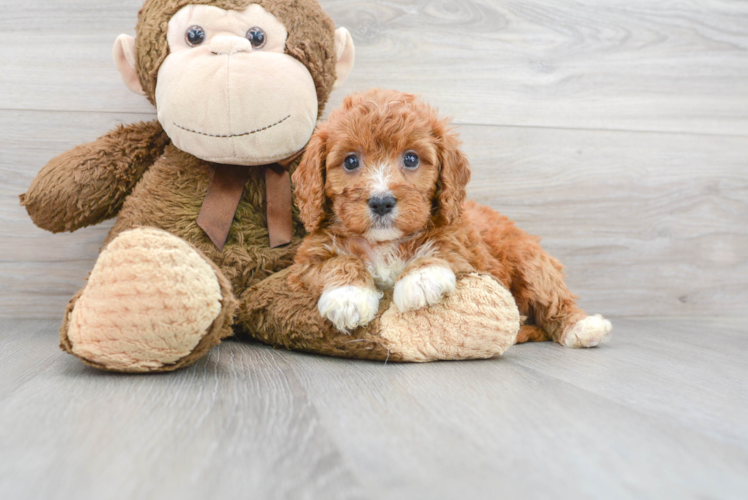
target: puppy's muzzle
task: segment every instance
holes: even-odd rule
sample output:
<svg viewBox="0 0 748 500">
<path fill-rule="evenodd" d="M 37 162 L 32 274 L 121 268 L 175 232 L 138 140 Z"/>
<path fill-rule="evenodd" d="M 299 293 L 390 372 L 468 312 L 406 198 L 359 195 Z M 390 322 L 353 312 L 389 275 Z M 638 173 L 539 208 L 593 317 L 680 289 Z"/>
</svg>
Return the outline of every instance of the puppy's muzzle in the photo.
<svg viewBox="0 0 748 500">
<path fill-rule="evenodd" d="M 384 216 L 392 212 L 397 202 L 393 196 L 385 196 L 383 197 L 373 197 L 369 199 L 368 204 L 370 208 L 373 213 L 379 216 Z"/>
</svg>

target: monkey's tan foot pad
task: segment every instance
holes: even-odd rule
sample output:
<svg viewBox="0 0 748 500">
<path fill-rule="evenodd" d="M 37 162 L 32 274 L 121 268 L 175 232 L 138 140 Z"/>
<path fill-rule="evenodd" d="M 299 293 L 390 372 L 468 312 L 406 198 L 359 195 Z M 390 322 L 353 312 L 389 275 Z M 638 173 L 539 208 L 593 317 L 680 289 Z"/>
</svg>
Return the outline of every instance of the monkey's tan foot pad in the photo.
<svg viewBox="0 0 748 500">
<path fill-rule="evenodd" d="M 171 370 L 190 363 L 221 340 L 226 308 L 233 309 L 233 298 L 224 278 L 219 278 L 213 265 L 185 241 L 169 233 L 154 228 L 138 228 L 123 233 L 113 240 L 101 254 L 84 288 L 76 300 L 71 301 L 61 332 L 61 346 L 92 366 L 113 371 L 140 372 Z"/>
<path fill-rule="evenodd" d="M 440 302 L 427 308 L 403 313 L 393 304 L 382 314 L 380 335 L 385 339 L 393 357 L 403 361 L 424 362 L 438 360 L 457 360 L 491 358 L 502 354 L 515 343 L 520 326 L 520 314 L 511 293 L 489 275 L 467 274 L 457 281 L 456 289 Z"/>
</svg>

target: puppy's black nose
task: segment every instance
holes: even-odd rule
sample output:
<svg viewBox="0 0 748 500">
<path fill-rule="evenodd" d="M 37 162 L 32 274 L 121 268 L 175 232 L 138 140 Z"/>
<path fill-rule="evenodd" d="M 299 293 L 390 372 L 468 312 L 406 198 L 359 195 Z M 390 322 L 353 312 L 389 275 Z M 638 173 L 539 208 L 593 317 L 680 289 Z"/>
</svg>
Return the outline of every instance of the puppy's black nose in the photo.
<svg viewBox="0 0 748 500">
<path fill-rule="evenodd" d="M 372 211 L 376 214 L 380 216 L 386 215 L 392 211 L 396 204 L 396 199 L 392 196 L 387 196 L 383 197 L 374 197 L 369 200 L 368 204 Z"/>
</svg>

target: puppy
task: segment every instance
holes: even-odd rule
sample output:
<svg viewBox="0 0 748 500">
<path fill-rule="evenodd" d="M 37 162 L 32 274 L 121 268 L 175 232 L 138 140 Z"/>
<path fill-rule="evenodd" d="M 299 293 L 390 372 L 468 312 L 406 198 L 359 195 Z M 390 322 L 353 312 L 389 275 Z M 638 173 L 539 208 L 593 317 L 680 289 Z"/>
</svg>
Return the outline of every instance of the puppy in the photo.
<svg viewBox="0 0 748 500">
<path fill-rule="evenodd" d="M 541 249 L 537 239 L 516 228 L 512 222 L 492 209 L 464 199 L 471 171 L 457 135 L 450 129 L 448 120 L 439 118 L 433 109 L 408 93 L 376 89 L 348 96 L 327 122 L 319 126 L 309 143 L 303 159 L 293 176 L 297 206 L 308 234 L 296 254 L 294 269 L 289 277 L 292 287 L 305 289 L 319 296 L 318 311 L 344 333 L 375 319 L 383 290 L 394 287 L 394 303 L 402 312 L 433 305 L 456 288 L 456 274 L 477 271 L 490 272 L 511 291 L 527 324 L 521 329 L 518 341 L 551 339 L 570 347 L 594 347 L 610 334 L 611 324 L 600 316 L 588 316 L 575 304 L 575 298 L 564 283 L 561 265 Z"/>
</svg>

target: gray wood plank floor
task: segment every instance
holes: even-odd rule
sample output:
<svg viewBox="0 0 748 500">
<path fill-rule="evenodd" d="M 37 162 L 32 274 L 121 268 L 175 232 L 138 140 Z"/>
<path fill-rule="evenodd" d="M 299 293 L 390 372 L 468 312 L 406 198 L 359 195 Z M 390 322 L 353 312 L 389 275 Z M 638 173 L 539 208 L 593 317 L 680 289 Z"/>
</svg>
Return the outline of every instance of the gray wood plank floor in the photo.
<svg viewBox="0 0 748 500">
<path fill-rule="evenodd" d="M 596 350 L 568 350 L 551 343 L 516 346 L 498 360 L 407 365 L 347 361 L 275 350 L 256 344 L 225 342 L 197 365 L 177 373 L 147 377 L 107 374 L 88 368 L 58 350 L 53 340 L 57 324 L 47 320 L 7 320 L 0 331 L 0 499 L 129 498 L 472 498 L 739 499 L 748 491 L 748 397 L 746 390 L 748 335 L 743 322 L 710 320 L 617 319 L 615 340 Z"/>
</svg>

